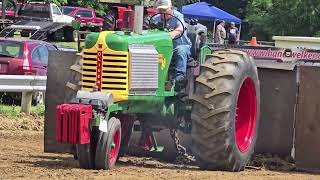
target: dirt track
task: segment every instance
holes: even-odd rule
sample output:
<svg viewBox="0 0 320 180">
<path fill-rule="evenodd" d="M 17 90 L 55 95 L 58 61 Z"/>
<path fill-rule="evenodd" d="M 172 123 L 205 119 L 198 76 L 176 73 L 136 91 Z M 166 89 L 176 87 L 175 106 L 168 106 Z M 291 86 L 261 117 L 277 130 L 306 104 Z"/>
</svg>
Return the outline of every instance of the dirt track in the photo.
<svg viewBox="0 0 320 180">
<path fill-rule="evenodd" d="M 205 171 L 201 171 L 196 167 L 182 167 L 178 165 L 160 162 L 149 158 L 138 158 L 130 157 L 121 158 L 115 170 L 109 171 L 87 170 L 79 169 L 77 163 L 71 155 L 51 154 L 43 153 L 43 133 L 34 131 L 0 131 L 0 179 L 60 179 L 64 178 L 71 179 L 153 179 L 271 179 L 320 179 L 320 175 L 316 175 L 293 172 L 283 172 L 248 169 L 243 172 L 238 173 L 222 172 L 218 171 L 214 172 Z"/>
</svg>

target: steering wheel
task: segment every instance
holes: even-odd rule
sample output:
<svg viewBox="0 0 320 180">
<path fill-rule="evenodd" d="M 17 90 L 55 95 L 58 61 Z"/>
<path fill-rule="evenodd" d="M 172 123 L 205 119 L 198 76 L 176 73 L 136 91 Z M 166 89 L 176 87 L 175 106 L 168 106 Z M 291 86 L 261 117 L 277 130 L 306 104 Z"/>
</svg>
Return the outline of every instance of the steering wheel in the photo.
<svg viewBox="0 0 320 180">
<path fill-rule="evenodd" d="M 177 17 L 169 13 L 157 13 L 153 15 L 152 15 L 149 20 L 149 25 L 151 28 L 155 28 L 163 30 L 167 30 L 166 29 L 170 32 L 171 32 L 175 29 L 171 29 L 167 23 L 167 20 L 166 19 L 162 19 L 161 16 L 162 15 L 168 15 L 172 17 L 173 18 L 174 18 L 179 21 L 182 26 L 183 30 L 180 34 L 180 35 L 172 39 L 175 40 L 176 40 L 180 38 L 184 35 L 186 28 L 184 25 L 184 23 Z M 157 16 L 158 15 L 159 15 L 161 20 L 165 21 L 164 22 L 164 23 L 159 22 L 157 23 L 151 23 L 156 21 L 152 19 Z"/>
</svg>

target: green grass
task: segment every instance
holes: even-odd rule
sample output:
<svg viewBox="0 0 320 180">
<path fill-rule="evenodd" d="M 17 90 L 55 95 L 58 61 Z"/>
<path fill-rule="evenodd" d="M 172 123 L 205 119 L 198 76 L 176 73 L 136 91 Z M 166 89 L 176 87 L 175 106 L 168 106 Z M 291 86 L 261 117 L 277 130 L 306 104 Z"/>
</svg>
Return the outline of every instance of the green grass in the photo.
<svg viewBox="0 0 320 180">
<path fill-rule="evenodd" d="M 19 106 L 13 106 L 5 105 L 1 104 L 0 107 L 0 115 L 3 116 L 11 118 L 15 118 L 22 114 L 19 112 L 21 111 L 21 107 Z M 33 106 L 31 110 L 31 115 L 39 117 L 44 117 L 45 112 L 45 108 L 42 104 L 41 106 Z"/>
<path fill-rule="evenodd" d="M 77 49 L 78 47 L 78 43 L 76 42 L 52 42 L 52 43 L 61 45 L 66 46 L 67 46 Z M 81 41 L 80 46 L 84 46 L 84 42 L 82 42 Z"/>
</svg>

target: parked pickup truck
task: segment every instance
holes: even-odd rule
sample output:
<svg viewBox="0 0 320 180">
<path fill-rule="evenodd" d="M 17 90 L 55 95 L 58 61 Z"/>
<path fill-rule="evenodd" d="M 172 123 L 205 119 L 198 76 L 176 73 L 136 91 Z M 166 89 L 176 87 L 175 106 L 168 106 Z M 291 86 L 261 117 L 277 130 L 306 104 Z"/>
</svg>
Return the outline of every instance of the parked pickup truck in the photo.
<svg viewBox="0 0 320 180">
<path fill-rule="evenodd" d="M 87 30 L 95 32 L 100 31 L 102 30 L 104 19 L 102 18 L 97 17 L 94 9 L 89 8 L 77 7 L 66 6 L 62 6 L 61 8 L 64 15 L 66 15 L 70 16 L 74 18 L 81 23 L 81 27 L 80 30 L 83 31 Z"/>
<path fill-rule="evenodd" d="M 67 23 L 71 24 L 72 20 L 74 20 L 74 18 L 70 16 L 66 15 L 65 16 L 57 5 L 53 3 L 39 2 L 28 2 L 23 4 L 22 4 L 17 13 L 18 19 L 22 19 L 39 20 L 45 20 L 54 22 Z"/>
<path fill-rule="evenodd" d="M 30 37 L 30 39 L 39 40 L 47 40 L 62 41 L 63 39 L 66 41 L 73 41 L 75 37 L 73 32 L 72 23 L 75 19 L 70 16 L 64 15 L 60 9 L 56 4 L 47 2 L 28 2 L 24 3 L 21 3 L 20 7 L 16 10 L 15 23 L 1 31 L 0 34 L 1 37 L 12 37 L 14 32 L 20 32 L 21 36 L 26 37 Z"/>
</svg>

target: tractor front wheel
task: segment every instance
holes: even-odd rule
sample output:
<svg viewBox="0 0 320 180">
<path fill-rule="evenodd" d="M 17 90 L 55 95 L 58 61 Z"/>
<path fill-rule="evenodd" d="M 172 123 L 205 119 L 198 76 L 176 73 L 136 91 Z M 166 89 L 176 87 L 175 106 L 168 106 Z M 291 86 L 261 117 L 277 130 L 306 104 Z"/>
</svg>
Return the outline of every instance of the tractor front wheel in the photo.
<svg viewBox="0 0 320 180">
<path fill-rule="evenodd" d="M 192 113 L 191 117 L 192 121 L 192 130 L 191 134 L 193 142 L 193 151 L 198 161 L 199 165 L 202 169 L 211 170 L 242 171 L 247 164 L 254 150 L 258 132 L 259 120 L 259 115 L 260 93 L 257 69 L 252 58 L 248 57 L 244 52 L 232 50 L 215 51 L 211 56 L 201 67 L 201 74 L 196 80 L 196 87 L 195 94 L 192 98 L 194 101 Z"/>
<path fill-rule="evenodd" d="M 108 121 L 108 125 L 107 132 L 104 132 L 100 131 L 100 134 L 97 142 L 97 146 L 95 160 L 95 165 L 96 169 L 101 169 L 108 170 L 113 168 L 118 158 L 121 141 L 121 124 L 120 120 L 114 117 L 113 117 Z"/>
<path fill-rule="evenodd" d="M 94 162 L 95 158 L 95 153 L 97 144 L 98 134 L 99 136 L 99 131 L 98 127 L 93 127 L 90 133 L 91 135 L 89 144 L 77 144 L 76 147 L 76 156 L 79 162 L 79 166 L 82 168 L 87 169 L 93 169 L 95 166 Z"/>
</svg>

